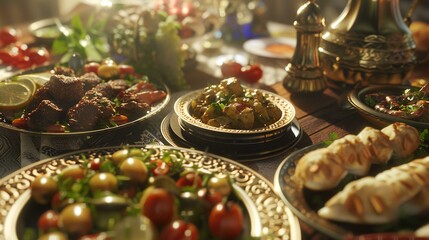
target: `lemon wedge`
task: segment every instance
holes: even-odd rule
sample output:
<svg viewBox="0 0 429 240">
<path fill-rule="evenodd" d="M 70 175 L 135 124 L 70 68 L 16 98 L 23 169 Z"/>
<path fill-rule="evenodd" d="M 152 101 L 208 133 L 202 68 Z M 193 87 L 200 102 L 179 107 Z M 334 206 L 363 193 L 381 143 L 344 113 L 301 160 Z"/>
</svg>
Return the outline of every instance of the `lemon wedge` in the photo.
<svg viewBox="0 0 429 240">
<path fill-rule="evenodd" d="M 26 74 L 17 76 L 16 79 L 18 81 L 22 79 L 32 80 L 36 85 L 36 88 L 38 88 L 42 86 L 47 82 L 48 82 L 50 78 L 52 75 L 52 73 L 48 72 L 41 72 L 43 73 Z"/>
<path fill-rule="evenodd" d="M 16 110 L 26 106 L 31 99 L 32 95 L 32 91 L 25 85 L 17 82 L 0 82 L 0 110 Z"/>
</svg>

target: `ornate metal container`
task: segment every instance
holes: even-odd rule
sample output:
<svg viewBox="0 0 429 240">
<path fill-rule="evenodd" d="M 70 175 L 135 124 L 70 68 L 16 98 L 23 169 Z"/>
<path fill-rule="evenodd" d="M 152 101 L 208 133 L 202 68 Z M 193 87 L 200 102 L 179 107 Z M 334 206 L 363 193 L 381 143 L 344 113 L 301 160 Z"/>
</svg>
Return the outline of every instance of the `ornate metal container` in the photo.
<svg viewBox="0 0 429 240">
<path fill-rule="evenodd" d="M 404 22 L 400 12 L 399 0 L 349 0 L 345 8 L 338 18 L 322 33 L 319 51 L 325 75 L 330 80 L 345 82 L 351 84 L 361 81 L 370 83 L 401 84 L 406 76 L 413 68 L 416 64 L 415 48 L 415 44 L 408 26 Z"/>
</svg>

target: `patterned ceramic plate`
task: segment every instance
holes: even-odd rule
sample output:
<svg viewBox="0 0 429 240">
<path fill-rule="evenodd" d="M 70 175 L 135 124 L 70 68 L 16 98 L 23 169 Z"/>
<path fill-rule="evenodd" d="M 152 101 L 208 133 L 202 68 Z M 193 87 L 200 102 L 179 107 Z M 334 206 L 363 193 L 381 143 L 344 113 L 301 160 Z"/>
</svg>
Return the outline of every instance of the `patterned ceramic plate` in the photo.
<svg viewBox="0 0 429 240">
<path fill-rule="evenodd" d="M 244 138 L 261 137 L 265 137 L 265 135 L 270 135 L 280 133 L 286 131 L 295 117 L 295 108 L 291 103 L 282 97 L 273 93 L 264 90 L 260 90 L 268 100 L 278 107 L 282 112 L 281 118 L 276 122 L 265 127 L 247 130 L 237 129 L 229 129 L 216 127 L 208 125 L 193 117 L 191 115 L 189 111 L 189 103 L 204 89 L 200 89 L 189 93 L 177 99 L 174 105 L 174 111 L 183 122 L 185 125 L 190 127 L 197 131 L 200 131 L 207 134 L 211 134 L 212 136 L 227 137 L 240 137 Z"/>
<path fill-rule="evenodd" d="M 296 218 L 289 209 L 275 192 L 272 184 L 257 173 L 250 169 L 231 160 L 199 151 L 187 149 L 152 145 L 154 146 L 129 146 L 141 148 L 145 151 L 154 150 L 153 157 L 160 157 L 162 152 L 174 150 L 178 157 L 184 160 L 184 167 L 191 167 L 196 166 L 200 169 L 215 173 L 221 173 L 228 172 L 238 188 L 242 189 L 248 203 L 244 202 L 245 206 L 254 206 L 248 209 L 249 215 L 256 214 L 260 227 L 249 226 L 257 230 L 250 229 L 250 233 L 263 239 L 300 239 L 300 232 L 299 223 Z M 26 211 L 34 212 L 37 209 L 29 210 L 25 207 L 30 195 L 30 187 L 31 183 L 37 175 L 49 173 L 52 174 L 57 174 L 64 168 L 68 166 L 78 164 L 84 162 L 82 155 L 89 159 L 102 155 L 110 154 L 117 150 L 122 149 L 122 147 L 110 147 L 108 148 L 100 148 L 77 152 L 67 154 L 41 161 L 16 172 L 2 179 L 0 182 L 1 209 L 0 214 L 0 239 L 12 240 L 16 239 L 16 234 L 23 228 L 20 216 Z M 252 215 L 249 220 L 252 222 Z"/>
</svg>

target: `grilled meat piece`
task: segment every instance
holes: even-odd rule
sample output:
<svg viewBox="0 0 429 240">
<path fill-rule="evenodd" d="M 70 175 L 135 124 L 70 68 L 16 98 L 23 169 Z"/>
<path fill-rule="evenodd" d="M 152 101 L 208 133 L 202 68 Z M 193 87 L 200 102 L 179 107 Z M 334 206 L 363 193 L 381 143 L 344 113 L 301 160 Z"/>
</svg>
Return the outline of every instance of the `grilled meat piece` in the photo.
<svg viewBox="0 0 429 240">
<path fill-rule="evenodd" d="M 117 109 L 117 111 L 121 114 L 128 116 L 129 119 L 132 120 L 145 115 L 151 108 L 147 103 L 140 103 L 134 100 L 129 100 L 131 101 L 121 103 L 121 104 Z"/>
<path fill-rule="evenodd" d="M 48 86 L 47 85 L 43 85 L 43 86 L 38 89 L 37 89 L 30 102 L 27 106 L 25 112 L 28 113 L 29 113 L 36 109 L 43 100 L 48 100 L 52 101 L 53 99 L 53 98 L 49 92 Z"/>
<path fill-rule="evenodd" d="M 92 72 L 88 73 L 87 73 L 79 77 L 80 81 L 83 83 L 83 87 L 85 92 L 93 88 L 97 85 L 102 81 L 100 77 L 98 77 L 98 75 Z"/>
<path fill-rule="evenodd" d="M 108 121 L 112 115 L 113 116 L 115 112 L 114 107 L 114 103 L 100 93 L 92 90 L 90 90 L 77 104 L 69 109 L 67 113 L 67 118 L 68 116 L 70 126 L 72 129 L 81 131 L 90 130 L 94 129 L 99 122 L 104 121 Z"/>
<path fill-rule="evenodd" d="M 46 85 L 48 86 L 49 92 L 53 97 L 56 103 L 60 106 L 67 108 L 76 104 L 84 95 L 84 91 L 82 82 L 76 77 L 71 77 L 63 75 L 52 75 L 49 81 Z"/>
<path fill-rule="evenodd" d="M 103 96 L 107 98 L 112 99 L 116 96 L 115 92 L 111 85 L 107 83 L 101 83 L 97 85 L 92 89 L 89 91 L 97 92 L 101 94 Z"/>
<path fill-rule="evenodd" d="M 110 86 L 111 85 L 115 93 L 115 95 L 117 95 L 123 92 L 131 87 L 130 83 L 128 81 L 121 79 L 117 79 L 119 80 L 111 80 L 107 82 Z"/>
<path fill-rule="evenodd" d="M 54 69 L 54 75 L 61 75 L 73 77 L 75 76 L 75 73 L 73 69 L 68 67 L 58 66 L 57 65 Z"/>
<path fill-rule="evenodd" d="M 44 130 L 49 126 L 54 124 L 62 120 L 64 113 L 63 109 L 57 106 L 56 104 L 49 100 L 42 100 L 38 106 L 34 110 L 27 114 L 28 121 L 28 125 L 30 130 Z"/>
</svg>

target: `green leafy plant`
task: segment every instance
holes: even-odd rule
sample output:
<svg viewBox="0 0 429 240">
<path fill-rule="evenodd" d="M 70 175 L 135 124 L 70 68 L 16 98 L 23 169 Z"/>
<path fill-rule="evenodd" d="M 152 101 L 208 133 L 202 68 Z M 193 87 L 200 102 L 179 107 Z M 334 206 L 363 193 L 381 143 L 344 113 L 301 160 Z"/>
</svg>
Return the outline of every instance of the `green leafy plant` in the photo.
<svg viewBox="0 0 429 240">
<path fill-rule="evenodd" d="M 90 16 L 85 27 L 82 22 L 79 15 L 75 15 L 71 21 L 68 27 L 62 25 L 58 20 L 57 24 L 61 32 L 60 36 L 54 41 L 52 48 L 52 53 L 55 55 L 61 56 L 60 63 L 65 63 L 69 61 L 73 54 L 78 53 L 85 61 L 100 61 L 107 56 L 108 48 L 107 40 L 103 32 L 106 21 L 101 19 L 94 20 L 94 15 Z"/>
</svg>

